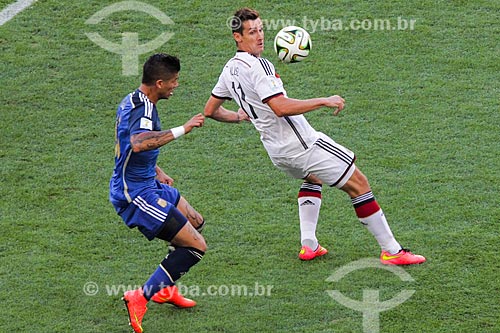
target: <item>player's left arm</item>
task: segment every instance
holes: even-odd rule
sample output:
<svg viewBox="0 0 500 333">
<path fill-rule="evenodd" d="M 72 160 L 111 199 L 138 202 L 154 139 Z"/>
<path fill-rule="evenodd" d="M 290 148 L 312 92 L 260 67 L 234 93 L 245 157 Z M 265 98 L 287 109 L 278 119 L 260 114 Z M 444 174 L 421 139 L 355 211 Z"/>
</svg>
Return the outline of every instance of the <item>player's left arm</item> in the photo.
<svg viewBox="0 0 500 333">
<path fill-rule="evenodd" d="M 334 115 L 337 115 L 344 107 L 345 102 L 343 98 L 337 95 L 323 98 L 315 98 L 303 100 L 289 98 L 283 95 L 278 95 L 266 101 L 268 105 L 278 117 L 298 115 L 324 107 L 328 107 L 334 109 Z"/>
<path fill-rule="evenodd" d="M 166 185 L 173 186 L 174 180 L 169 176 L 168 176 L 157 164 L 155 169 L 156 171 L 156 179 L 161 183 L 168 184 Z"/>
<path fill-rule="evenodd" d="M 156 149 L 176 139 L 182 135 L 186 134 L 192 131 L 193 128 L 202 126 L 205 118 L 201 113 L 194 116 L 182 126 L 162 131 L 147 131 L 138 133 L 131 136 L 130 140 L 132 147 L 134 153 Z"/>
</svg>

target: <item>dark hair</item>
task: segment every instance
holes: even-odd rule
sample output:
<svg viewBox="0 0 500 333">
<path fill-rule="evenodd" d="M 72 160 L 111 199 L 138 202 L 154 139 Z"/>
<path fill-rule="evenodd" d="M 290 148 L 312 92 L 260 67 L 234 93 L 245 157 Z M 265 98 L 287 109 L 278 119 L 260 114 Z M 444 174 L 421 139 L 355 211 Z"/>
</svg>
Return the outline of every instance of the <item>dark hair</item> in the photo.
<svg viewBox="0 0 500 333">
<path fill-rule="evenodd" d="M 246 21 L 251 20 L 255 20 L 260 17 L 259 13 L 257 11 L 250 8 L 245 7 L 238 10 L 234 13 L 233 17 L 230 22 L 231 28 L 233 33 L 237 32 L 241 34 L 243 33 L 243 23 Z"/>
<path fill-rule="evenodd" d="M 180 71 L 180 62 L 177 57 L 162 53 L 158 53 L 151 56 L 149 58 L 144 64 L 143 69 L 142 83 L 148 85 L 152 85 L 158 80 L 167 80 Z"/>
</svg>

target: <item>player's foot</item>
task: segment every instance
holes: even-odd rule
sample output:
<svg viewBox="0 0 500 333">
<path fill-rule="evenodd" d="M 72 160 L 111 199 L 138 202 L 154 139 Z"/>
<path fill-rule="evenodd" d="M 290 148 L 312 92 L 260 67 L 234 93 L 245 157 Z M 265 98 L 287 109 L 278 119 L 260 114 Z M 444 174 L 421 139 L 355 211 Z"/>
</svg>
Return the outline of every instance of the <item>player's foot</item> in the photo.
<svg viewBox="0 0 500 333">
<path fill-rule="evenodd" d="M 387 265 L 405 265 L 420 264 L 426 261 L 425 257 L 411 253 L 408 249 L 401 249 L 398 253 L 393 255 L 386 251 L 382 251 L 380 258 L 381 263 Z"/>
<path fill-rule="evenodd" d="M 328 253 L 327 249 L 318 244 L 318 245 L 317 249 L 313 251 L 310 247 L 303 245 L 299 253 L 299 259 L 304 260 L 311 260 L 317 257 L 322 256 Z"/>
<path fill-rule="evenodd" d="M 196 302 L 190 299 L 186 298 L 180 294 L 177 287 L 174 285 L 162 289 L 150 299 L 155 302 L 160 304 L 167 303 L 172 304 L 180 308 L 188 308 L 196 306 Z"/>
<path fill-rule="evenodd" d="M 129 319 L 129 323 L 132 327 L 136 333 L 143 333 L 142 320 L 147 309 L 146 305 L 148 301 L 145 298 L 142 291 L 142 288 L 139 289 L 133 290 L 125 292 L 122 299 L 125 303 L 128 313 Z"/>
</svg>

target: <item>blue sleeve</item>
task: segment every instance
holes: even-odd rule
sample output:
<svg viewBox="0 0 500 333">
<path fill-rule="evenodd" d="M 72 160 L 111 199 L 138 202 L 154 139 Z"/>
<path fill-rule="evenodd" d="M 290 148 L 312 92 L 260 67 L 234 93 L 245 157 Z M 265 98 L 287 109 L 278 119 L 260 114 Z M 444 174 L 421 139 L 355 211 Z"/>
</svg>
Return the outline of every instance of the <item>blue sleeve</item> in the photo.
<svg viewBox="0 0 500 333">
<path fill-rule="evenodd" d="M 152 108 L 149 112 L 145 104 L 140 104 L 135 107 L 131 112 L 129 122 L 129 127 L 130 135 L 132 135 L 147 131 L 157 131 L 161 130 L 159 119 L 155 108 Z"/>
</svg>

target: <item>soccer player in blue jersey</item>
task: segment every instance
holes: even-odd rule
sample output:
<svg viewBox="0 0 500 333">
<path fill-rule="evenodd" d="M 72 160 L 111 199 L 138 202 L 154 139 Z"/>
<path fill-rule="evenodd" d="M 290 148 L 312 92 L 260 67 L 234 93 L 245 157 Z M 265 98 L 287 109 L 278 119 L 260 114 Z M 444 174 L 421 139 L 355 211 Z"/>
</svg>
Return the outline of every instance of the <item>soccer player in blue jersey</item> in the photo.
<svg viewBox="0 0 500 333">
<path fill-rule="evenodd" d="M 422 256 L 414 254 L 403 248 L 394 237 L 383 212 L 372 193 L 368 180 L 355 164 L 355 156 L 353 152 L 333 140 L 328 136 L 315 130 L 308 122 L 303 114 L 324 107 L 332 109 L 335 116 L 344 108 L 344 99 L 337 95 L 321 98 L 302 100 L 287 97 L 283 84 L 272 63 L 261 56 L 264 49 L 264 28 L 258 12 L 249 8 L 242 8 L 235 13 L 231 22 L 233 35 L 237 48 L 236 54 L 226 64 L 206 104 L 204 111 L 206 116 L 222 122 L 238 122 L 242 120 L 250 120 L 260 134 L 262 142 L 274 165 L 292 177 L 303 180 L 298 193 L 299 216 L 302 246 L 298 256 L 302 260 L 310 260 L 326 254 L 327 250 L 319 244 L 316 235 L 316 229 L 322 198 L 322 184 L 338 188 L 350 196 L 357 218 L 373 235 L 381 247 L 380 261 L 384 264 L 393 265 L 406 265 L 423 263 L 426 259 Z M 229 98 L 237 102 L 240 108 L 236 113 L 221 106 Z"/>
<path fill-rule="evenodd" d="M 110 184 L 110 200 L 118 214 L 129 228 L 137 228 L 149 241 L 155 238 L 169 242 L 176 250 L 168 254 L 140 289 L 125 292 L 123 298 L 129 314 L 129 321 L 135 332 L 143 332 L 142 319 L 147 309 L 146 305 L 150 299 L 158 303 L 169 303 L 181 308 L 196 306 L 195 301 L 182 297 L 174 283 L 193 266 L 201 260 L 206 250 L 206 243 L 200 232 L 205 220 L 186 200 L 173 185 L 173 180 L 157 164 L 159 148 L 189 132 L 195 127 L 202 127 L 205 117 L 201 114 L 195 115 L 183 125 L 162 131 L 156 105 L 159 100 L 171 97 L 178 84 L 180 62 L 176 57 L 164 54 L 154 54 L 144 63 L 142 82 L 139 88 L 125 97 L 117 109 L 116 120 L 115 165 Z"/>
</svg>

